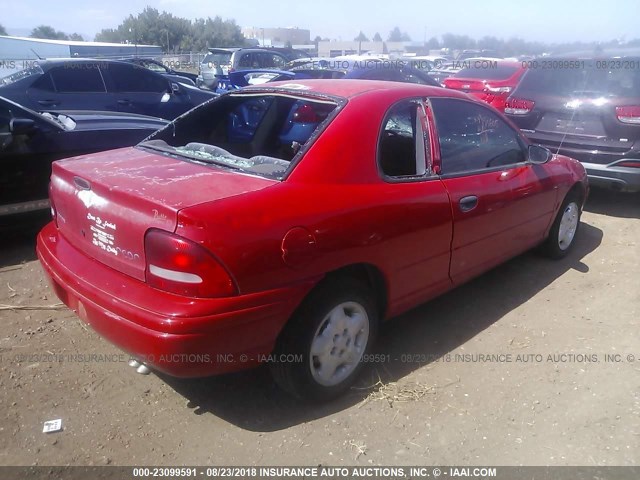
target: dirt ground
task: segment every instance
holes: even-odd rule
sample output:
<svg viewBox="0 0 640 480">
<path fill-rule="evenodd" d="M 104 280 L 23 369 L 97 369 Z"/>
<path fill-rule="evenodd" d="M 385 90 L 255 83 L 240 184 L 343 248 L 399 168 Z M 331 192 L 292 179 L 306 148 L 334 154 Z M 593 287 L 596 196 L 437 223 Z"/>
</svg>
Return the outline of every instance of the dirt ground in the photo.
<svg viewBox="0 0 640 480">
<path fill-rule="evenodd" d="M 384 325 L 377 350 L 386 361 L 369 365 L 357 387 L 346 397 L 324 406 L 297 404 L 272 385 L 266 368 L 222 377 L 184 381 L 137 373 L 126 364 L 128 357 L 94 333 L 66 309 L 0 310 L 0 465 L 319 465 L 637 465 L 640 461 L 640 211 L 640 196 L 594 191 L 588 203 L 575 249 L 567 259 L 555 263 L 529 252 L 442 297 Z M 47 284 L 33 250 L 36 226 L 2 235 L 0 247 L 0 305 L 47 306 L 58 303 Z M 42 434 L 44 421 L 62 418 L 62 432 Z"/>
</svg>

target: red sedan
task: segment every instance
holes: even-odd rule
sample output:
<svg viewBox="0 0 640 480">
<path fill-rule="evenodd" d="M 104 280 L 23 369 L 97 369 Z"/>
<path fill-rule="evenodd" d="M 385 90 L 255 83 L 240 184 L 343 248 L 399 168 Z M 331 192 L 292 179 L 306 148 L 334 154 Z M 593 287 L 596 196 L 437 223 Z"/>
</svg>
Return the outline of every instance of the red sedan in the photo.
<svg viewBox="0 0 640 480">
<path fill-rule="evenodd" d="M 269 363 L 278 384 L 296 396 L 326 400 L 343 392 L 353 382 L 373 344 L 380 323 L 449 290 L 527 250 L 540 245 L 552 257 L 563 257 L 573 245 L 588 187 L 584 168 L 576 161 L 530 144 L 511 123 L 491 108 L 459 92 L 435 87 L 384 82 L 314 80 L 249 88 L 224 95 L 191 111 L 137 146 L 54 162 L 50 191 L 54 220 L 39 233 L 37 253 L 60 299 L 103 336 L 151 368 L 176 376 L 204 376 Z"/>
<path fill-rule="evenodd" d="M 507 98 L 518 84 L 526 69 L 521 62 L 493 60 L 472 60 L 466 60 L 467 66 L 442 82 L 445 87 L 468 93 L 504 112 Z"/>
</svg>

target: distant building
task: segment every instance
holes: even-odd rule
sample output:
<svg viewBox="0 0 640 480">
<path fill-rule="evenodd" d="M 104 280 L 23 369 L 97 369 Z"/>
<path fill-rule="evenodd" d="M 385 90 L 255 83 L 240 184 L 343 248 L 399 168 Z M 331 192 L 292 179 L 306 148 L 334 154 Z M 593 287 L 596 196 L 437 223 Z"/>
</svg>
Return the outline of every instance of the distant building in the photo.
<svg viewBox="0 0 640 480">
<path fill-rule="evenodd" d="M 359 55 L 363 54 L 378 55 L 400 56 L 410 51 L 411 42 L 358 41 L 335 41 L 320 41 L 318 44 L 318 57 L 334 57 L 346 55 Z"/>
<path fill-rule="evenodd" d="M 135 56 L 158 56 L 163 54 L 161 46 L 127 44 L 40 39 L 34 38 L 7 36 L 0 36 L 0 78 L 32 65 L 35 60 L 51 58 L 115 58 Z"/>
<path fill-rule="evenodd" d="M 252 27 L 246 27 L 242 29 L 242 34 L 248 39 L 257 41 L 259 45 L 263 46 L 284 47 L 290 45 L 294 48 L 304 45 L 307 46 L 311 43 L 310 34 L 310 30 L 306 29 L 301 29 L 296 27 L 290 28 L 274 28 Z"/>
</svg>

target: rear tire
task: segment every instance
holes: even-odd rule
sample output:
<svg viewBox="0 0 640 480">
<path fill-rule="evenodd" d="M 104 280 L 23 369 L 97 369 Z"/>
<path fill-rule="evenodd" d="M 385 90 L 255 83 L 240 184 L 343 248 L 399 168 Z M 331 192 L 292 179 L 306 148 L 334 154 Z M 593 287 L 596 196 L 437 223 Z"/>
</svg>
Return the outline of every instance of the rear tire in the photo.
<svg viewBox="0 0 640 480">
<path fill-rule="evenodd" d="M 542 252 L 551 259 L 559 259 L 565 257 L 569 252 L 573 246 L 580 226 L 581 208 L 581 202 L 579 196 L 574 192 L 570 192 L 566 197 L 558 213 L 550 230 L 549 235 L 541 247 Z"/>
<path fill-rule="evenodd" d="M 282 331 L 274 352 L 275 361 L 270 364 L 273 378 L 282 389 L 300 399 L 318 402 L 330 400 L 342 394 L 353 384 L 363 365 L 362 359 L 371 349 L 377 334 L 379 318 L 375 300 L 369 288 L 354 279 L 342 278 L 326 280 L 310 293 Z"/>
</svg>

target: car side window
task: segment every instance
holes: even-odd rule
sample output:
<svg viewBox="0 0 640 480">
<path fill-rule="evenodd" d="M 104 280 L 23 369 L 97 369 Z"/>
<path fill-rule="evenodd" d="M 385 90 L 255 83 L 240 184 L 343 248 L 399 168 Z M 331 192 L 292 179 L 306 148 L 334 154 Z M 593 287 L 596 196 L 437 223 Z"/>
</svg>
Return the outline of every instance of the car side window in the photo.
<svg viewBox="0 0 640 480">
<path fill-rule="evenodd" d="M 286 62 L 284 58 L 279 55 L 273 53 L 270 66 L 278 69 L 282 69 L 285 66 Z"/>
<path fill-rule="evenodd" d="M 55 88 L 50 74 L 47 72 L 39 77 L 32 85 L 32 88 L 44 91 L 50 92 L 54 92 Z"/>
<path fill-rule="evenodd" d="M 238 62 L 238 66 L 244 68 L 259 68 L 259 64 L 258 64 L 257 60 L 254 59 L 254 55 L 251 53 L 244 53 Z"/>
<path fill-rule="evenodd" d="M 394 105 L 384 118 L 378 149 L 378 160 L 381 171 L 386 177 L 408 177 L 426 174 L 427 157 L 427 150 L 425 140 L 428 135 L 424 132 L 422 120 L 418 117 L 423 108 L 417 101 L 405 100 Z"/>
<path fill-rule="evenodd" d="M 169 85 L 167 79 L 160 75 L 145 69 L 137 68 L 132 65 L 112 63 L 107 65 L 105 69 L 107 74 L 111 77 L 114 92 L 127 93 L 139 92 L 166 93 L 169 89 Z"/>
<path fill-rule="evenodd" d="M 439 140 L 441 156 L 441 171 L 443 175 L 470 172 L 475 172 L 496 167 L 504 167 L 520 163 L 526 160 L 525 148 L 517 133 L 502 119 L 487 107 L 469 101 L 447 98 L 432 98 L 431 103 Z"/>
<path fill-rule="evenodd" d="M 82 63 L 74 64 L 70 64 L 54 68 L 49 71 L 52 81 L 56 91 L 60 93 L 104 93 L 106 89 L 101 75 L 97 65 L 90 63 Z"/>
</svg>

